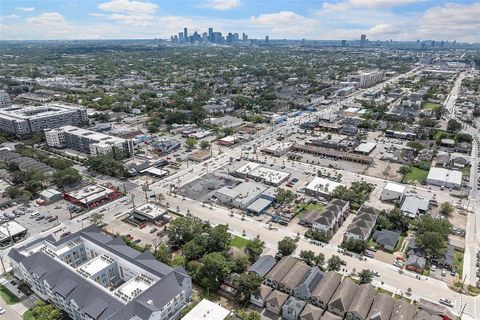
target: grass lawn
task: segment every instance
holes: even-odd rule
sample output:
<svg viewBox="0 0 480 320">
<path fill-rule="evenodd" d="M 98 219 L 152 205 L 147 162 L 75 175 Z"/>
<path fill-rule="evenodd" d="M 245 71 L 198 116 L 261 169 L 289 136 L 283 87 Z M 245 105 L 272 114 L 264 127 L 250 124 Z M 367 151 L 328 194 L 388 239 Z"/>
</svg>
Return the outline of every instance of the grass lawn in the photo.
<svg viewBox="0 0 480 320">
<path fill-rule="evenodd" d="M 244 238 L 239 236 L 235 236 L 231 241 L 231 246 L 236 247 L 241 249 L 246 247 L 250 240 Z"/>
<path fill-rule="evenodd" d="M 411 171 L 405 175 L 404 179 L 403 179 L 405 183 L 412 182 L 421 182 L 425 181 L 428 175 L 428 171 L 420 169 L 416 167 L 410 166 Z"/>
<path fill-rule="evenodd" d="M 396 247 L 394 248 L 394 252 L 401 251 L 403 245 L 405 240 L 406 240 L 405 237 L 401 236 L 398 241 Z"/>
<path fill-rule="evenodd" d="M 27 310 L 23 315 L 23 320 L 33 320 L 32 310 L 31 312 L 31 310 Z"/>
<path fill-rule="evenodd" d="M 14 304 L 20 302 L 20 300 L 12 293 L 6 288 L 4 286 L 0 285 L 0 295 L 5 302 L 10 305 L 10 304 Z"/>
<path fill-rule="evenodd" d="M 442 106 L 438 105 L 440 104 L 428 102 L 426 104 L 425 102 L 424 109 L 430 110 L 433 110 L 438 108 Z"/>
<path fill-rule="evenodd" d="M 309 204 L 298 204 L 296 208 L 297 216 L 299 219 L 303 218 L 303 217 L 308 211 L 313 210 L 323 211 L 324 207 L 325 206 L 319 203 L 311 203 Z"/>
<path fill-rule="evenodd" d="M 443 134 L 445 134 L 445 137 L 443 138 L 455 139 L 455 133 L 453 133 L 443 130 L 436 130 L 434 136 L 434 140 L 436 140 Z"/>
<path fill-rule="evenodd" d="M 467 176 L 470 177 L 471 167 L 472 166 L 468 165 L 464 167 L 462 171 L 463 175 L 463 176 Z"/>
<path fill-rule="evenodd" d="M 463 253 L 459 251 L 454 251 L 454 264 L 455 270 L 458 275 L 460 279 L 462 279 L 463 271 Z"/>
</svg>

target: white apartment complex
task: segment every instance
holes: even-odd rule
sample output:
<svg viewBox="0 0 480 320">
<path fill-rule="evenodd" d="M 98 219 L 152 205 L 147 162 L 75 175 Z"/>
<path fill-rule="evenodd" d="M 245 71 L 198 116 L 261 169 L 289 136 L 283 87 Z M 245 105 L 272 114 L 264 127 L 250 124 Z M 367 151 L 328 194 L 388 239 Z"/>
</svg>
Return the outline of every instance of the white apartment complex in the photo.
<svg viewBox="0 0 480 320">
<path fill-rule="evenodd" d="M 377 70 L 373 71 L 360 73 L 359 78 L 360 87 L 363 88 L 367 88 L 372 86 L 382 81 L 384 77 L 384 72 L 380 70 Z"/>
<path fill-rule="evenodd" d="M 58 241 L 51 236 L 36 240 L 19 249 L 12 249 L 9 254 L 15 277 L 23 281 L 38 295 L 63 310 L 74 320 L 167 320 L 177 317 L 181 309 L 192 299 L 192 283 L 190 278 L 182 267 L 174 269 L 156 260 L 149 250 L 142 253 L 127 246 L 120 237 L 112 238 L 101 233 L 97 227 L 91 226 Z"/>
<path fill-rule="evenodd" d="M 126 151 L 130 154 L 134 154 L 134 147 L 133 140 L 125 139 L 73 126 L 69 125 L 54 129 L 45 130 L 46 145 L 58 148 L 65 147 L 80 151 L 93 156 L 100 154 L 106 154 L 112 151 L 113 148 Z"/>
<path fill-rule="evenodd" d="M 48 129 L 55 128 L 67 125 L 80 125 L 88 123 L 88 118 L 86 110 L 82 107 L 78 107 L 59 104 L 48 104 L 41 106 L 24 106 L 16 105 L 6 108 L 0 108 L 0 132 L 4 132 L 17 135 L 27 135 L 35 132 L 39 132 Z"/>
</svg>

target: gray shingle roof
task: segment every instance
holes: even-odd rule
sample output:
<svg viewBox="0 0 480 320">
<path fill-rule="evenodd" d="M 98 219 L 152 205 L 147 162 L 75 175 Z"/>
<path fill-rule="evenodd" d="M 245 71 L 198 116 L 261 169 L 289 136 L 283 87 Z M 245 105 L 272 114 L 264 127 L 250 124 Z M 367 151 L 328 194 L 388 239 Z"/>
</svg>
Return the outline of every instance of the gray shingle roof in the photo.
<svg viewBox="0 0 480 320">
<path fill-rule="evenodd" d="M 259 258 L 255 263 L 248 268 L 249 273 L 250 272 L 254 272 L 263 277 L 275 266 L 277 262 L 276 261 L 274 257 L 270 255 L 264 255 Z"/>
<path fill-rule="evenodd" d="M 376 289 L 370 284 L 361 284 L 358 288 L 356 293 L 349 307 L 347 312 L 353 314 L 359 318 L 366 318 L 367 316 L 376 294 Z"/>
</svg>

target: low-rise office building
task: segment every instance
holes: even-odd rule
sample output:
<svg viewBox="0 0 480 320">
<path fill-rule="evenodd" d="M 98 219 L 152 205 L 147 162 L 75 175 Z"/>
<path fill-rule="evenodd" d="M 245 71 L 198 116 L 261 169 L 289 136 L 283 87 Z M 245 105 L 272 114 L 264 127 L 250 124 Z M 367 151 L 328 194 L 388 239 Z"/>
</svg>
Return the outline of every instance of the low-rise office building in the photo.
<svg viewBox="0 0 480 320">
<path fill-rule="evenodd" d="M 107 320 L 140 320 L 171 319 L 177 317 L 180 311 L 192 298 L 192 280 L 181 267 L 174 269 L 160 262 L 148 251 L 142 253 L 127 246 L 120 237 L 112 238 L 101 233 L 97 227 L 91 226 L 57 241 L 51 236 L 38 239 L 18 249 L 13 249 L 8 253 L 15 277 L 23 281 L 41 298 L 51 303 L 68 314 L 72 320 L 102 319 Z"/>
<path fill-rule="evenodd" d="M 426 180 L 427 184 L 448 188 L 459 189 L 461 188 L 462 180 L 462 176 L 463 178 L 462 172 L 454 170 L 450 170 L 443 168 L 432 167 L 430 170 Z"/>
</svg>

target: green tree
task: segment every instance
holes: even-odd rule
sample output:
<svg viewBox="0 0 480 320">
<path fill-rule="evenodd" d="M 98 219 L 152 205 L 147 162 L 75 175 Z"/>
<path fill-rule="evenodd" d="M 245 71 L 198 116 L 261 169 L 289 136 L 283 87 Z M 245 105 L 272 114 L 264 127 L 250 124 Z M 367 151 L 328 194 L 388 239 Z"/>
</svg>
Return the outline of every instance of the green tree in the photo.
<svg viewBox="0 0 480 320">
<path fill-rule="evenodd" d="M 214 252 L 204 256 L 201 261 L 202 265 L 199 272 L 199 280 L 201 285 L 206 288 L 216 291 L 223 282 L 232 269 L 232 262 L 227 259 L 224 254 L 218 252 Z"/>
<path fill-rule="evenodd" d="M 290 190 L 282 189 L 283 188 L 278 188 L 275 196 L 276 200 L 279 204 L 283 204 L 288 203 L 294 200 L 295 198 L 295 197 L 294 193 Z"/>
<path fill-rule="evenodd" d="M 371 282 L 373 278 L 373 274 L 372 271 L 367 269 L 363 269 L 359 274 L 358 273 L 360 284 L 372 283 Z"/>
<path fill-rule="evenodd" d="M 161 243 L 155 251 L 154 254 L 155 258 L 159 261 L 165 264 L 170 265 L 172 260 L 172 255 L 169 251 L 168 247 L 163 243 Z"/>
<path fill-rule="evenodd" d="M 228 225 L 217 225 L 209 230 L 208 235 L 208 252 L 223 252 L 228 250 L 232 239 L 232 235 L 228 232 Z"/>
<path fill-rule="evenodd" d="M 278 252 L 283 256 L 287 256 L 292 254 L 296 249 L 297 245 L 297 241 L 294 239 L 290 237 L 286 237 L 284 238 L 278 242 Z"/>
<path fill-rule="evenodd" d="M 185 142 L 187 146 L 188 149 L 190 150 L 194 148 L 198 142 L 197 139 L 193 138 L 194 137 L 190 137 L 188 138 L 187 138 Z"/>
<path fill-rule="evenodd" d="M 233 257 L 232 260 L 233 264 L 232 271 L 233 272 L 241 274 L 247 270 L 250 264 L 248 257 L 249 256 L 243 255 L 239 255 L 241 256 Z"/>
<path fill-rule="evenodd" d="M 454 119 L 450 119 L 447 124 L 447 131 L 452 132 L 456 132 L 462 129 L 462 124 L 456 120 Z"/>
<path fill-rule="evenodd" d="M 333 255 L 327 262 L 327 267 L 328 271 L 336 271 L 340 270 L 342 261 L 337 255 Z"/>
<path fill-rule="evenodd" d="M 438 258 L 442 257 L 445 253 L 447 249 L 447 242 L 444 237 L 441 233 L 429 231 L 416 236 L 416 245 L 424 250 L 428 257 L 433 258 Z"/>
<path fill-rule="evenodd" d="M 206 247 L 194 239 L 195 240 L 191 240 L 185 244 L 182 248 L 182 252 L 185 257 L 187 261 L 200 259 L 206 252 Z"/>
<path fill-rule="evenodd" d="M 401 166 L 398 171 L 402 176 L 404 176 L 411 172 L 411 168 L 408 166 Z"/>
<path fill-rule="evenodd" d="M 257 237 L 247 243 L 246 248 L 246 253 L 248 254 L 249 258 L 252 263 L 256 261 L 260 256 L 263 251 L 264 247 L 264 242 L 258 237 Z"/>
<path fill-rule="evenodd" d="M 52 179 L 56 186 L 60 188 L 62 188 L 66 186 L 72 185 L 82 180 L 82 177 L 80 173 L 75 169 L 70 167 L 68 168 L 56 170 L 54 174 L 52 175 Z"/>
<path fill-rule="evenodd" d="M 447 216 L 451 213 L 452 213 L 454 209 L 452 205 L 447 201 L 442 203 L 441 203 L 440 207 L 440 211 L 443 215 Z"/>
<path fill-rule="evenodd" d="M 313 251 L 309 250 L 301 250 L 300 254 L 299 255 L 300 259 L 301 259 L 306 263 L 311 266 L 315 264 L 315 254 Z"/>
<path fill-rule="evenodd" d="M 242 273 L 235 281 L 235 286 L 237 291 L 236 294 L 236 300 L 242 303 L 246 303 L 249 301 L 250 295 L 256 291 L 260 286 L 263 281 L 263 278 L 257 274 L 252 272 Z"/>
<path fill-rule="evenodd" d="M 62 312 L 53 305 L 47 303 L 41 300 L 40 299 L 32 309 L 32 316 L 34 320 L 58 320 L 62 319 Z"/>
<path fill-rule="evenodd" d="M 409 216 L 404 215 L 398 207 L 396 207 L 391 210 L 387 212 L 382 211 L 377 220 L 376 226 L 377 230 L 385 229 L 395 231 L 400 231 L 403 235 L 409 230 L 410 220 Z"/>
<path fill-rule="evenodd" d="M 324 265 L 325 261 L 325 257 L 323 253 L 319 253 L 319 254 L 315 256 L 314 261 L 315 265 L 321 267 Z"/>
<path fill-rule="evenodd" d="M 208 229 L 208 225 L 202 222 L 199 218 L 195 217 L 180 217 L 170 222 L 166 230 L 166 234 L 168 237 L 169 244 L 174 247 L 178 247 L 182 246 L 189 241 L 193 239 L 196 235 L 200 235 Z"/>
<path fill-rule="evenodd" d="M 90 215 L 89 220 L 93 225 L 97 225 L 97 226 L 103 223 L 104 214 L 97 212 L 95 212 Z"/>
<path fill-rule="evenodd" d="M 262 318 L 261 314 L 258 312 L 254 310 L 249 310 L 249 311 L 242 309 L 238 310 L 237 309 L 236 316 L 242 320 L 261 320 Z"/>
<path fill-rule="evenodd" d="M 206 150 L 210 148 L 210 143 L 208 141 L 204 140 L 202 142 L 201 140 L 200 146 L 202 150 Z"/>
</svg>

